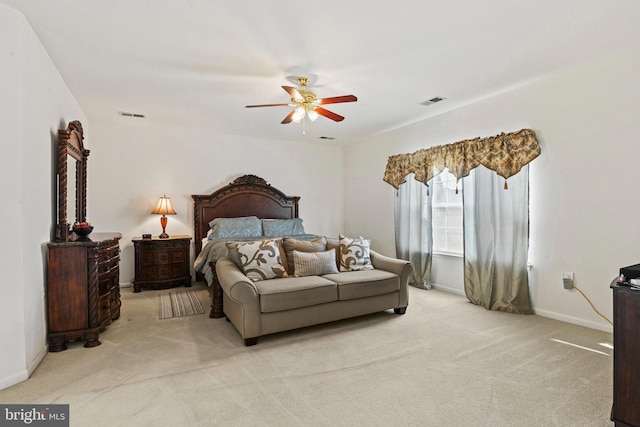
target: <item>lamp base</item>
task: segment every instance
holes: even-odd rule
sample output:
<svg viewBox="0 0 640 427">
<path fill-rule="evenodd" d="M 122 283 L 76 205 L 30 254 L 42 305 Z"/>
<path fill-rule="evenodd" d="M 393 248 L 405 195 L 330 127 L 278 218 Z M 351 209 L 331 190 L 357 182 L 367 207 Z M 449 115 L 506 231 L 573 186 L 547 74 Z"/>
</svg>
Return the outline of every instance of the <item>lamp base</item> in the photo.
<svg viewBox="0 0 640 427">
<path fill-rule="evenodd" d="M 169 236 L 165 231 L 167 223 L 167 218 L 164 214 L 160 219 L 161 225 L 163 230 L 161 234 L 160 233 L 159 238 L 169 238 Z"/>
</svg>

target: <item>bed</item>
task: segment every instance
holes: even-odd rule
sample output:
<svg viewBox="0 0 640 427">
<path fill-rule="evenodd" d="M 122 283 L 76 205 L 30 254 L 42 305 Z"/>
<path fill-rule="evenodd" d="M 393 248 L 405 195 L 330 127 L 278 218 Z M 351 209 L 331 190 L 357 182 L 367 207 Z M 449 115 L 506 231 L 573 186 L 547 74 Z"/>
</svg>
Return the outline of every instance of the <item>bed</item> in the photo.
<svg viewBox="0 0 640 427">
<path fill-rule="evenodd" d="M 255 175 L 244 175 L 209 195 L 192 195 L 194 202 L 194 241 L 196 258 L 194 264 L 197 280 L 204 280 L 212 289 L 212 301 L 210 317 L 215 318 L 224 317 L 222 302 L 222 291 L 216 278 L 214 264 L 221 254 L 217 253 L 209 238 L 210 224 L 215 218 L 237 218 L 254 216 L 260 219 L 294 219 L 299 217 L 298 203 L 300 198 L 296 196 L 287 196 L 281 191 L 273 187 L 262 178 Z"/>
</svg>

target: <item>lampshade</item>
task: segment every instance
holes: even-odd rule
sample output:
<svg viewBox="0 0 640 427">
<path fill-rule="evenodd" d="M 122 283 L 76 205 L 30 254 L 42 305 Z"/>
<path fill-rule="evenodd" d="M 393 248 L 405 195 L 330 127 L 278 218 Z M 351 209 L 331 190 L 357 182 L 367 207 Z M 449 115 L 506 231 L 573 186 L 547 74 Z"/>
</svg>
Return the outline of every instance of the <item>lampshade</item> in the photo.
<svg viewBox="0 0 640 427">
<path fill-rule="evenodd" d="M 169 236 L 165 231 L 167 223 L 167 219 L 165 215 L 175 215 L 176 213 L 171 204 L 170 198 L 165 195 L 159 198 L 159 200 L 156 206 L 150 214 L 159 214 L 163 216 L 160 219 L 161 224 L 162 228 L 162 234 L 159 235 L 160 238 L 168 238 Z"/>
<path fill-rule="evenodd" d="M 165 196 L 161 196 L 156 206 L 151 213 L 152 214 L 175 215 L 176 213 L 171 204 L 170 198 Z"/>
</svg>

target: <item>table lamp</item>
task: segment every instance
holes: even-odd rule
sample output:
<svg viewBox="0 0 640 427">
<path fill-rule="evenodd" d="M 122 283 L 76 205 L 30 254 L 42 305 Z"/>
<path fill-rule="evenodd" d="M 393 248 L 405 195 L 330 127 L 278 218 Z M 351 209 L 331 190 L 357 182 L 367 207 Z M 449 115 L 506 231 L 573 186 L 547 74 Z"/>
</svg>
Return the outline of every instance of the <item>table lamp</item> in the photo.
<svg viewBox="0 0 640 427">
<path fill-rule="evenodd" d="M 163 216 L 160 219 L 161 224 L 162 228 L 162 234 L 159 235 L 159 238 L 168 238 L 169 236 L 165 231 L 167 223 L 167 219 L 166 215 L 175 215 L 176 213 L 172 207 L 171 203 L 169 198 L 164 195 L 159 200 L 156 206 L 150 214 L 159 214 Z"/>
</svg>

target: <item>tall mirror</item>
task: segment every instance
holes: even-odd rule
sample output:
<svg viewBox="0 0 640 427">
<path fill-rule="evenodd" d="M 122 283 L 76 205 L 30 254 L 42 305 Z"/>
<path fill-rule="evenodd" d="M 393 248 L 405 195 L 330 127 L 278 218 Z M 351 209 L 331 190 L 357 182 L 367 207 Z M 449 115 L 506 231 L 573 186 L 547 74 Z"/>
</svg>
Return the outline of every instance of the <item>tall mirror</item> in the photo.
<svg viewBox="0 0 640 427">
<path fill-rule="evenodd" d="M 73 223 L 86 221 L 86 182 L 87 160 L 90 151 L 83 148 L 83 130 L 80 121 L 72 121 L 66 129 L 59 129 L 58 134 L 59 138 L 58 149 L 58 207 L 56 231 L 56 241 L 65 241 L 69 239 L 70 228 Z"/>
</svg>

